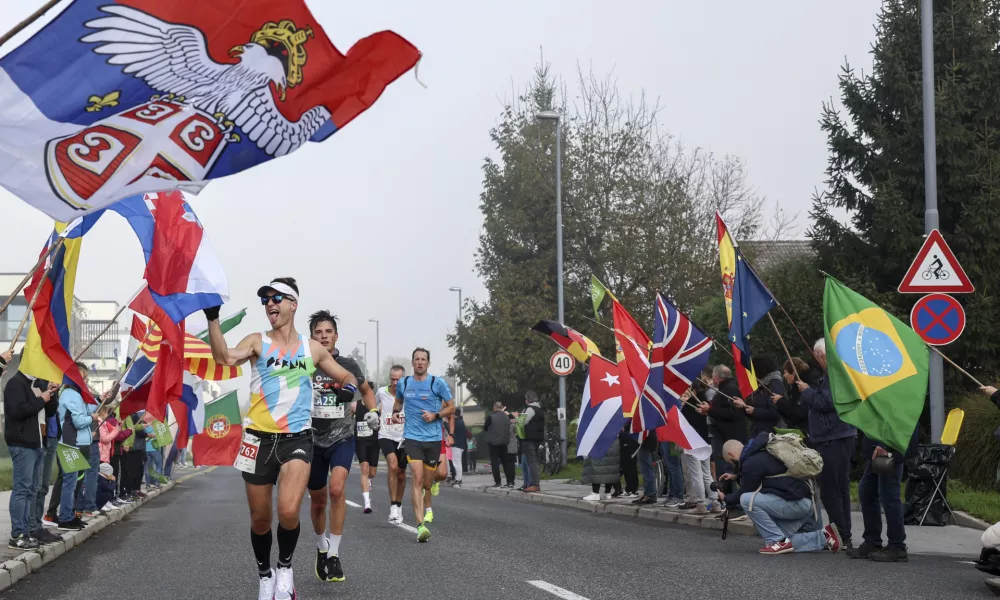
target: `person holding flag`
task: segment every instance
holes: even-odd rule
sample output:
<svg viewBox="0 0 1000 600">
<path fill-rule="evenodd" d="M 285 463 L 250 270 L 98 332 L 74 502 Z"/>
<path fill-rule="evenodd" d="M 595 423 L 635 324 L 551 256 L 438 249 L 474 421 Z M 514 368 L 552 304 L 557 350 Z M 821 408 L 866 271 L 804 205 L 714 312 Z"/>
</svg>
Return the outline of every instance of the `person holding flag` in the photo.
<svg viewBox="0 0 1000 600">
<path fill-rule="evenodd" d="M 299 534 L 299 509 L 310 473 L 312 454 L 312 375 L 318 367 L 350 393 L 357 393 L 357 378 L 337 363 L 333 356 L 319 343 L 297 332 L 293 321 L 298 307 L 299 289 L 294 279 L 282 276 L 257 289 L 271 327 L 269 332 L 249 334 L 233 348 L 228 347 L 219 323 L 220 306 L 204 309 L 209 325 L 209 338 L 213 357 L 217 363 L 231 367 L 251 362 L 250 405 L 240 450 L 234 466 L 243 473 L 251 516 L 251 540 L 260 578 L 260 599 L 293 600 L 296 596 L 291 562 Z M 272 521 L 272 492 L 280 476 L 282 483 L 277 493 L 278 539 L 278 562 L 276 575 L 271 569 Z M 374 420 L 377 428 L 377 414 L 371 413 Z"/>
</svg>

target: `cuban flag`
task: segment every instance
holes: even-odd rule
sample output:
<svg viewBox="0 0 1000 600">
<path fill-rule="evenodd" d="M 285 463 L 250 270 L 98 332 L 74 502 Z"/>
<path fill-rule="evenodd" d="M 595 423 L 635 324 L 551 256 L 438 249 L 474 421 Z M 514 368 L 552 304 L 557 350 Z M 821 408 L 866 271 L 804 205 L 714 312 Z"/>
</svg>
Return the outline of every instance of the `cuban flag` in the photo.
<svg viewBox="0 0 1000 600">
<path fill-rule="evenodd" d="M 231 175 L 292 153 L 310 141 L 323 142 L 375 103 L 387 86 L 415 66 L 421 53 L 397 33 L 381 31 L 359 41 L 344 55 L 332 43 L 303 0 L 219 0 L 203 1 L 123 0 L 77 0 L 0 61 L 0 185 L 59 222 L 67 222 L 136 194 L 178 189 L 197 194 L 210 180 Z M 275 171 L 272 193 L 287 193 L 295 179 L 286 171 Z"/>
<path fill-rule="evenodd" d="M 689 424 L 681 411 L 681 398 L 708 363 L 712 341 L 671 303 L 667 301 L 658 293 L 656 298 L 653 348 L 649 374 L 633 420 L 633 431 L 656 430 L 658 440 L 673 442 L 702 461 L 711 457 L 711 447 Z"/>
<path fill-rule="evenodd" d="M 577 455 L 597 459 L 604 457 L 623 428 L 627 420 L 622 411 L 622 385 L 620 378 L 618 365 L 596 354 L 591 356 L 588 376 L 583 395 L 577 433 Z"/>
</svg>

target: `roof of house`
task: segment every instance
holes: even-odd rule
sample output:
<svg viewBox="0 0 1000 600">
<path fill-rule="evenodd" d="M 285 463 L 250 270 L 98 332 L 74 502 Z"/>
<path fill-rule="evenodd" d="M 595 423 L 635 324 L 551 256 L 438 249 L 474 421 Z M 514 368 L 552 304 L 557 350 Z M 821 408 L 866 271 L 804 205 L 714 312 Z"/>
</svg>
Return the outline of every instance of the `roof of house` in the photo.
<svg viewBox="0 0 1000 600">
<path fill-rule="evenodd" d="M 755 269 L 762 272 L 775 268 L 789 261 L 811 256 L 815 253 L 809 240 L 757 240 L 740 242 L 740 247 Z"/>
</svg>

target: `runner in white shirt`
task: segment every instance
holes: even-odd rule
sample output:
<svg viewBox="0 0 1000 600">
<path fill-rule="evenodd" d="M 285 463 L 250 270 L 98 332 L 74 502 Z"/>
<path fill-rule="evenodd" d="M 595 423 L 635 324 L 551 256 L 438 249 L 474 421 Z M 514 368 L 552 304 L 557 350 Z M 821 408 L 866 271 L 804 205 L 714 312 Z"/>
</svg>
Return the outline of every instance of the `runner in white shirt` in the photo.
<svg viewBox="0 0 1000 600">
<path fill-rule="evenodd" d="M 402 446 L 404 423 L 404 413 L 400 413 L 394 418 L 393 413 L 397 383 L 405 374 L 405 368 L 400 365 L 395 365 L 390 369 L 389 386 L 378 389 L 376 397 L 381 416 L 381 424 L 378 434 L 378 442 L 382 452 L 386 459 L 388 466 L 387 479 L 390 497 L 389 522 L 395 524 L 403 523 L 402 500 L 406 485 L 405 453 Z"/>
</svg>

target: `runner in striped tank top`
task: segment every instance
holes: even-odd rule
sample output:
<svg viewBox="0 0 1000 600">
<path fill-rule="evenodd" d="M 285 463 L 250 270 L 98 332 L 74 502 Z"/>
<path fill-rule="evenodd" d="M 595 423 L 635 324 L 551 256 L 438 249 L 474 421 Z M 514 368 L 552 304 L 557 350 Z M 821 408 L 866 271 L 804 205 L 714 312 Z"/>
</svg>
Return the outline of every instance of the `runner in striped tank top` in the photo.
<svg viewBox="0 0 1000 600">
<path fill-rule="evenodd" d="M 243 473 L 251 516 L 251 540 L 260 576 L 260 596 L 280 600 L 296 600 L 291 562 L 299 534 L 299 510 L 309 476 L 313 450 L 311 422 L 313 372 L 318 368 L 347 390 L 357 390 L 358 381 L 350 372 L 341 367 L 321 344 L 299 334 L 293 325 L 298 303 L 298 286 L 293 278 L 277 278 L 257 291 L 272 328 L 269 332 L 248 335 L 234 348 L 228 347 L 218 321 L 220 306 L 204 310 L 209 322 L 209 339 L 214 359 L 221 365 L 236 366 L 251 362 L 251 403 L 238 457 L 234 466 Z M 272 542 L 272 490 L 281 475 L 277 496 L 278 530 L 278 562 L 276 576 L 271 567 L 270 553 Z"/>
</svg>

